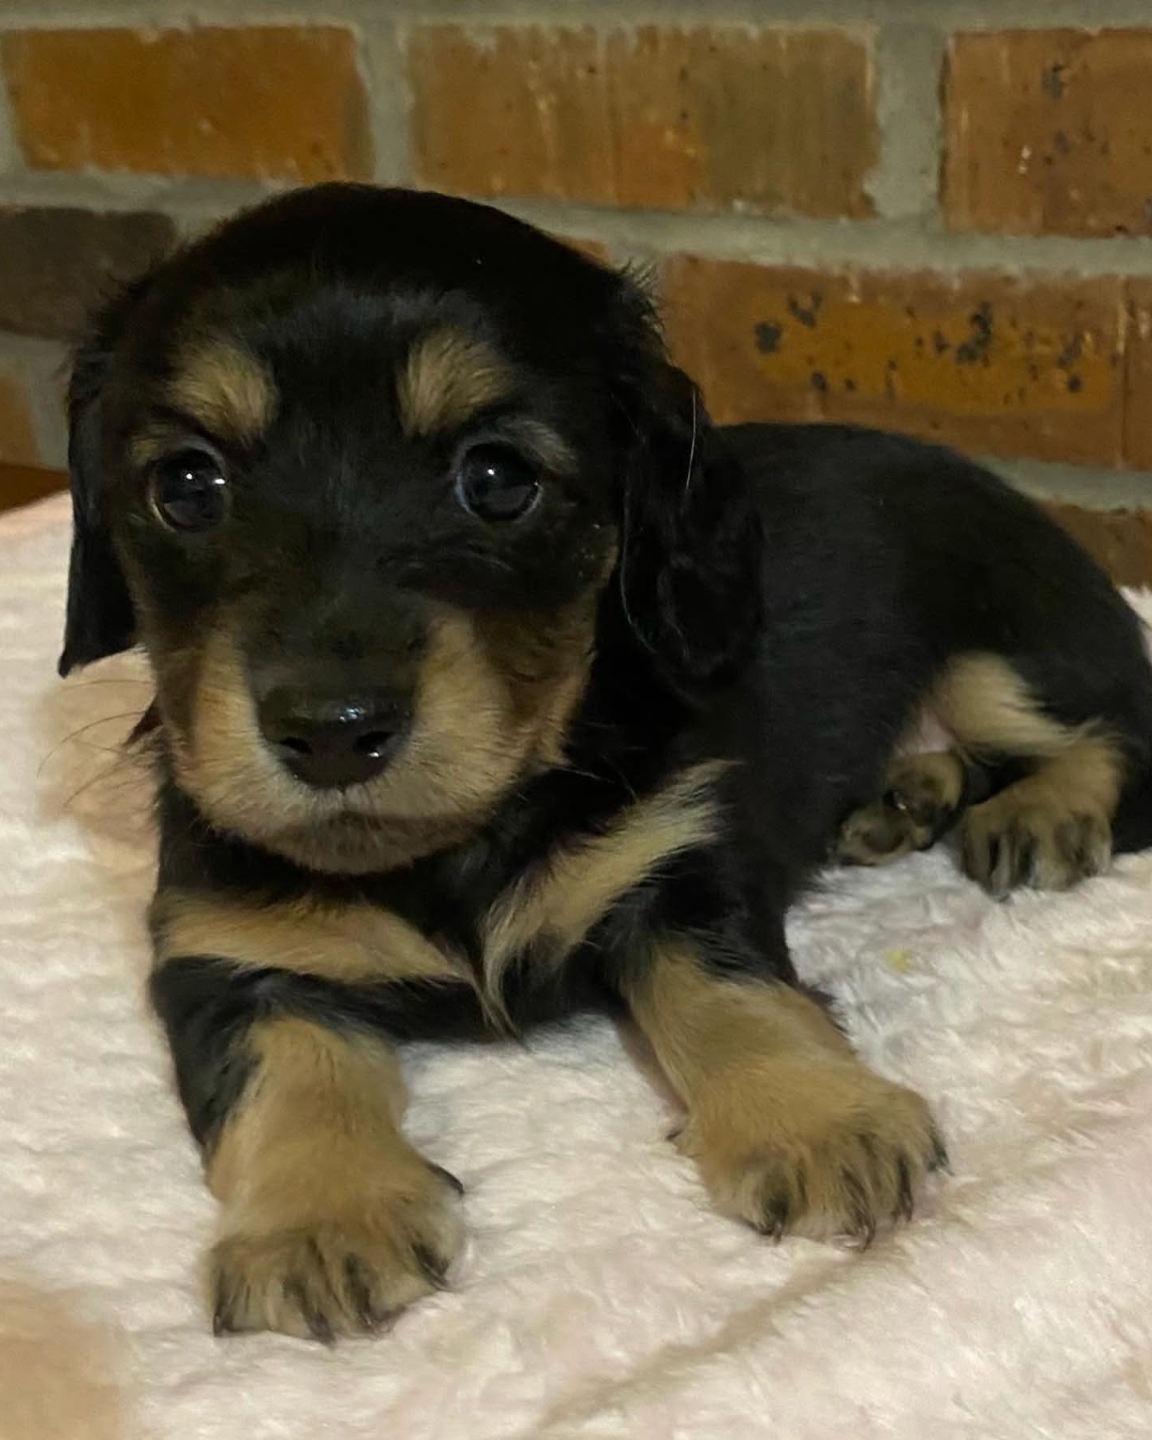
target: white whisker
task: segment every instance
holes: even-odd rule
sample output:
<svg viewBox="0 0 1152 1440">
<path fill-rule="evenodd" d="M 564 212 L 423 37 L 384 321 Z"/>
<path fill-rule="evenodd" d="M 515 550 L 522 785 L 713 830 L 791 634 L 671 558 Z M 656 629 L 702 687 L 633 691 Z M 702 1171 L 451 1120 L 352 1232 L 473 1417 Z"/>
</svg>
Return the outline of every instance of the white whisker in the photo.
<svg viewBox="0 0 1152 1440">
<path fill-rule="evenodd" d="M 697 410 L 697 393 L 695 387 L 692 387 L 692 429 L 687 471 L 684 487 L 683 495 L 686 499 L 691 484 L 697 438 L 698 419 Z"/>
</svg>

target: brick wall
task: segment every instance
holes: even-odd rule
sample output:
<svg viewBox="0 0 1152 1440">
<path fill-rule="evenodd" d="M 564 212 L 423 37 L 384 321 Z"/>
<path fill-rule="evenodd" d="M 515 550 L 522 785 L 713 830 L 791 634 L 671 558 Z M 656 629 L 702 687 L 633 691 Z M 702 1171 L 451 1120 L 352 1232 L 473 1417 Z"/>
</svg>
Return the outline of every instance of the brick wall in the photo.
<svg viewBox="0 0 1152 1440">
<path fill-rule="evenodd" d="M 295 8 L 286 0 L 53 0 L 0 0 L 0 461 L 59 463 L 64 452 L 56 373 L 85 308 L 102 288 L 183 235 L 278 186 L 339 176 L 428 185 L 495 200 L 550 229 L 649 267 L 663 298 L 673 345 L 720 417 L 840 418 L 885 424 L 953 442 L 997 461 L 1025 487 L 1053 501 L 1122 575 L 1152 574 L 1152 516 L 1121 514 L 1152 507 L 1152 6 L 1142 0 L 822 0 L 505 0 L 499 7 L 476 0 L 337 0 Z"/>
</svg>

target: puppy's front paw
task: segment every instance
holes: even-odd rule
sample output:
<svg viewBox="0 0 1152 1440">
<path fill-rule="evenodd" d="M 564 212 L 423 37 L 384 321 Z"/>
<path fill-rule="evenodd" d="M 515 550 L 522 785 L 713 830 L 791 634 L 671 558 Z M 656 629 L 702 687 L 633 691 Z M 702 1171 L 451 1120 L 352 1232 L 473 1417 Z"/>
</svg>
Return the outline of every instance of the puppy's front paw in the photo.
<svg viewBox="0 0 1152 1440">
<path fill-rule="evenodd" d="M 946 1163 L 946 1153 L 926 1102 L 914 1092 L 879 1077 L 855 1061 L 762 1060 L 742 1077 L 733 1077 L 709 1095 L 689 1119 L 677 1143 L 695 1158 L 718 1209 L 778 1239 L 788 1232 L 818 1239 L 846 1238 L 865 1247 L 883 1225 L 909 1218 L 924 1175 Z"/>
<path fill-rule="evenodd" d="M 313 1202 L 294 1213 L 291 1196 L 273 1196 L 267 1205 L 250 1202 L 235 1214 L 225 1213 L 224 1234 L 210 1255 L 210 1293 L 216 1334 L 264 1329 L 330 1342 L 337 1336 L 370 1333 L 391 1320 L 401 1309 L 445 1284 L 445 1274 L 462 1241 L 458 1182 L 447 1173 L 421 1163 L 391 1179 L 366 1177 L 361 1192 L 350 1194 L 346 1179 L 328 1207 Z"/>
</svg>

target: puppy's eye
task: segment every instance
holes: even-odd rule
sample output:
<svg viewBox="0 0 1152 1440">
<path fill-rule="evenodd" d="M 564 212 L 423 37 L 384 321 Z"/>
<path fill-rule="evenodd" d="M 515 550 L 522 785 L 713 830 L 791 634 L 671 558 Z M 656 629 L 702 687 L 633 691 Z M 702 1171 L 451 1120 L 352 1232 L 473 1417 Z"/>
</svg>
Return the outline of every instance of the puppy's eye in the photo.
<svg viewBox="0 0 1152 1440">
<path fill-rule="evenodd" d="M 538 475 L 528 461 L 511 447 L 497 444 L 479 444 L 467 450 L 457 463 L 455 478 L 455 495 L 464 508 L 483 520 L 496 521 L 514 520 L 527 513 L 535 503 L 541 491 Z"/>
<path fill-rule="evenodd" d="M 188 448 L 162 458 L 153 466 L 149 479 L 149 494 L 154 511 L 167 526 L 178 531 L 204 531 L 220 523 L 227 513 L 227 483 L 222 464 L 218 458 L 206 449 Z"/>
</svg>

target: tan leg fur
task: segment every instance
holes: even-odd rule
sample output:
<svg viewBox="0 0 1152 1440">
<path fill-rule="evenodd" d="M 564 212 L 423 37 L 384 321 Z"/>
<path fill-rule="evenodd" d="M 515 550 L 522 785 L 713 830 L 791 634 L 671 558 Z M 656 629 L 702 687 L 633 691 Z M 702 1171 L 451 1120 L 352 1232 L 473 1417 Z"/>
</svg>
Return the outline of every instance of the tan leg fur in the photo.
<svg viewBox="0 0 1152 1440">
<path fill-rule="evenodd" d="M 845 1237 L 866 1245 L 881 1225 L 908 1216 L 924 1173 L 944 1162 L 944 1152 L 927 1105 L 918 1095 L 871 1072 L 853 1053 L 848 1043 L 815 1002 L 787 985 L 719 978 L 703 968 L 686 940 L 669 940 L 656 948 L 648 970 L 629 996 L 633 1013 L 689 1111 L 677 1143 L 696 1163 L 718 1209 L 778 1238 L 787 1231 L 815 1238 Z"/>
<path fill-rule="evenodd" d="M 208 1163 L 209 1185 L 223 1204 L 220 1237 L 210 1257 L 209 1284 L 216 1331 L 267 1329 L 324 1340 L 373 1330 L 406 1305 L 440 1286 L 462 1239 L 458 1187 L 446 1173 L 430 1165 L 406 1140 L 399 1127 L 405 1100 L 397 1059 L 389 1046 L 372 1038 L 341 1035 L 301 1019 L 278 1019 L 257 1023 L 248 1038 L 257 1068 L 240 1103 L 225 1125 Z"/>
<path fill-rule="evenodd" d="M 1124 778 L 1123 748 L 1096 723 L 1070 727 L 1050 717 L 1008 660 L 992 654 L 970 654 L 955 658 L 937 682 L 926 705 L 955 739 L 956 751 L 894 757 L 886 772 L 879 797 L 847 817 L 833 850 L 836 858 L 851 863 L 884 864 L 929 845 L 955 821 L 953 836 L 962 870 L 998 898 L 1020 886 L 1060 890 L 1107 867 L 1111 856 L 1111 826 Z M 1023 760 L 1031 772 L 956 818 L 963 796 L 965 757 Z"/>
</svg>

